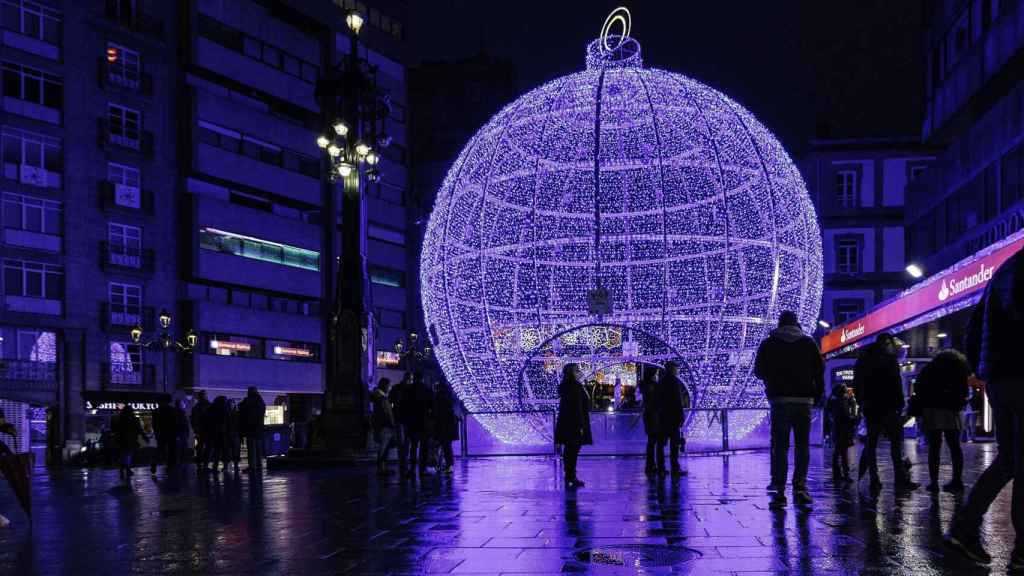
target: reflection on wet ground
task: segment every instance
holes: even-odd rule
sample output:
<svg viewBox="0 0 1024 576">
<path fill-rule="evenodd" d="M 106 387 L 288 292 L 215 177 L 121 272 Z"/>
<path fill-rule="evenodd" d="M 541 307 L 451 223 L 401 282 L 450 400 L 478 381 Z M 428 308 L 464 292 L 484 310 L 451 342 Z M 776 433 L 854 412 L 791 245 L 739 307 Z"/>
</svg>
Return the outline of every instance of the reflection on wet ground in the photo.
<svg viewBox="0 0 1024 576">
<path fill-rule="evenodd" d="M 643 474 L 643 461 L 635 458 L 583 458 L 579 469 L 588 486 L 570 494 L 561 487 L 559 461 L 549 457 L 475 459 L 458 463 L 453 478 L 431 476 L 415 482 L 376 478 L 371 468 L 275 472 L 258 482 L 230 473 L 199 480 L 191 471 L 152 478 L 141 468 L 129 484 L 119 480 L 116 470 L 65 470 L 36 477 L 34 491 L 35 518 L 31 534 L 6 485 L 0 487 L 0 508 L 15 524 L 0 531 L 0 573 L 25 574 L 227 574 L 598 573 L 681 573 L 902 574 L 985 573 L 944 553 L 940 538 L 959 499 L 947 493 L 934 497 L 923 490 L 897 498 L 889 487 L 872 499 L 866 486 L 834 490 L 822 465 L 823 450 L 814 449 L 810 484 L 815 503 L 809 512 L 767 510 L 768 454 L 690 457 L 688 478 L 650 483 Z M 1007 489 L 996 502 L 983 530 L 995 571 L 1003 573 L 1013 540 Z M 995 452 L 989 445 L 966 445 L 969 484 Z M 917 481 L 927 481 L 923 451 L 908 442 Z"/>
</svg>

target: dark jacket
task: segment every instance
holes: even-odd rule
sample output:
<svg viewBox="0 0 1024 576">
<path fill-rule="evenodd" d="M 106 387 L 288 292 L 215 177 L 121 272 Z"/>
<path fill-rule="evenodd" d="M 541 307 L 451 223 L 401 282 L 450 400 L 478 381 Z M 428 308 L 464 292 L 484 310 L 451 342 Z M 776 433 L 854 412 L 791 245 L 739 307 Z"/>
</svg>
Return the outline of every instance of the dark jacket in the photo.
<svg viewBox="0 0 1024 576">
<path fill-rule="evenodd" d="M 860 410 L 855 398 L 847 396 L 847 389 L 845 385 L 840 384 L 835 386 L 826 406 L 826 410 L 831 421 L 833 437 L 837 438 L 841 437 L 848 438 L 856 428 L 860 420 Z"/>
<path fill-rule="evenodd" d="M 970 364 L 979 378 L 986 382 L 986 389 L 992 399 L 999 399 L 1001 394 L 1000 383 L 1007 381 L 1024 381 L 1024 355 L 1021 351 L 1021 328 L 1024 324 L 1024 250 L 1018 252 L 1003 264 L 993 275 L 973 313 L 967 329 L 966 350 Z"/>
<path fill-rule="evenodd" d="M 372 418 L 372 423 L 374 430 L 389 429 L 394 428 L 396 423 L 390 398 L 388 394 L 378 387 L 371 392 L 371 401 L 373 409 Z"/>
<path fill-rule="evenodd" d="M 188 417 L 183 409 L 175 405 L 174 410 L 175 433 L 177 438 L 183 441 L 187 439 L 190 431 L 190 426 Z"/>
<path fill-rule="evenodd" d="M 968 381 L 971 371 L 964 356 L 955 350 L 944 350 L 923 368 L 917 377 L 914 390 L 921 407 L 944 410 L 959 411 L 963 409 L 968 399 Z"/>
<path fill-rule="evenodd" d="M 659 423 L 659 417 L 658 382 L 653 380 L 643 380 L 639 386 L 643 401 L 642 408 L 642 412 L 644 428 L 646 435 L 651 436 L 657 436 L 660 434 Z"/>
<path fill-rule="evenodd" d="M 133 411 L 122 410 L 117 416 L 116 420 L 113 425 L 113 431 L 116 443 L 119 449 L 126 452 L 136 450 L 139 446 L 137 437 L 145 435 L 140 422 Z"/>
<path fill-rule="evenodd" d="M 255 436 L 262 436 L 264 431 L 264 420 L 266 409 L 265 403 L 258 394 L 248 396 L 238 405 L 238 426 L 240 435 L 248 437 Z"/>
<path fill-rule="evenodd" d="M 407 387 L 402 395 L 401 408 L 402 424 L 408 434 L 422 437 L 428 433 L 433 410 L 434 398 L 433 392 L 424 381 L 415 381 Z"/>
<path fill-rule="evenodd" d="M 676 435 L 684 422 L 684 409 L 689 407 L 689 392 L 678 378 L 665 372 L 658 385 L 657 395 L 658 401 L 658 422 L 659 436 L 671 436 Z"/>
<path fill-rule="evenodd" d="M 873 343 L 863 350 L 854 366 L 854 387 L 857 400 L 863 414 L 869 420 L 889 414 L 902 412 L 905 405 L 902 378 L 897 357 L 887 351 L 878 343 Z"/>
<path fill-rule="evenodd" d="M 176 409 L 169 404 L 161 404 L 153 414 L 152 421 L 154 435 L 159 443 L 173 442 L 177 435 L 177 420 Z"/>
<path fill-rule="evenodd" d="M 559 386 L 559 403 L 555 429 L 555 443 L 565 445 L 588 445 L 593 443 L 590 422 L 591 400 L 589 395 L 583 385 L 574 379 L 568 378 L 562 380 Z"/>
<path fill-rule="evenodd" d="M 205 413 L 211 406 L 209 401 L 205 399 L 199 399 L 192 409 L 190 416 L 190 423 L 194 433 L 201 436 L 204 432 Z"/>
<path fill-rule="evenodd" d="M 808 399 L 818 404 L 824 396 L 824 364 L 820 351 L 813 339 L 803 333 L 799 326 L 782 326 L 772 331 L 768 338 L 761 343 L 755 361 L 754 374 L 765 383 L 766 395 L 770 402 L 785 399 Z"/>
<path fill-rule="evenodd" d="M 447 387 L 442 385 L 439 388 L 434 398 L 435 400 L 433 409 L 434 427 L 434 438 L 439 442 L 452 442 L 459 439 L 458 418 L 455 411 L 454 399 Z"/>
<path fill-rule="evenodd" d="M 203 419 L 203 435 L 211 445 L 218 445 L 228 440 L 228 424 L 229 414 L 226 399 L 225 397 L 217 397 L 205 412 Z"/>
<path fill-rule="evenodd" d="M 406 416 L 404 406 L 404 402 L 406 393 L 411 384 L 404 380 L 393 385 L 390 389 L 388 395 L 391 403 L 393 416 L 396 426 L 400 426 L 404 428 L 406 420 Z"/>
</svg>

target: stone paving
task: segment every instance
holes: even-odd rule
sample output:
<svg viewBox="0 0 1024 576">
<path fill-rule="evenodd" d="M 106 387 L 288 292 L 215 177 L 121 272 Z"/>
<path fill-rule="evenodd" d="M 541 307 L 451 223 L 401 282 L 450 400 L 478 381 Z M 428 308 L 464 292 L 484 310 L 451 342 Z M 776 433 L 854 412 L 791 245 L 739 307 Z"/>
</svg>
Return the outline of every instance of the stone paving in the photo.
<svg viewBox="0 0 1024 576">
<path fill-rule="evenodd" d="M 779 574 L 964 574 L 989 572 L 944 554 L 940 537 L 960 499 L 946 493 L 933 497 L 922 489 L 909 496 L 895 496 L 889 486 L 873 499 L 866 486 L 833 489 L 821 464 L 826 451 L 813 449 L 810 487 L 816 502 L 810 512 L 767 510 L 767 453 L 689 457 L 689 476 L 677 481 L 648 482 L 638 458 L 583 458 L 579 469 L 588 486 L 573 493 L 561 488 L 559 461 L 549 457 L 510 457 L 459 461 L 451 478 L 432 476 L 413 482 L 377 478 L 371 468 L 271 472 L 260 482 L 228 472 L 198 480 L 190 468 L 178 474 L 161 473 L 154 479 L 142 468 L 129 483 L 119 480 L 116 470 L 65 470 L 37 475 L 34 494 L 35 517 L 31 532 L 6 485 L 0 485 L 0 509 L 14 521 L 13 527 L 0 530 L 0 574 L 420 574 L 424 573 Z M 996 503 L 983 529 L 995 573 L 1004 573 L 1013 538 L 1007 489 Z M 967 445 L 968 484 L 995 454 L 991 445 Z M 924 451 L 907 442 L 917 481 L 925 481 Z"/>
</svg>

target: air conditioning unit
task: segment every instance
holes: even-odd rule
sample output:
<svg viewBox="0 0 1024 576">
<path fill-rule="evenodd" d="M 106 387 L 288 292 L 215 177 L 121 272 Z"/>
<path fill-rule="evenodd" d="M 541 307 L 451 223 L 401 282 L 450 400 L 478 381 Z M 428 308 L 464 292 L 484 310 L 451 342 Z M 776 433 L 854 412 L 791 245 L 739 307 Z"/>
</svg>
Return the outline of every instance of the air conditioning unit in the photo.
<svg viewBox="0 0 1024 576">
<path fill-rule="evenodd" d="M 137 209 L 141 208 L 141 193 L 138 187 L 120 184 L 116 184 L 114 188 L 114 200 L 116 205 Z"/>
<path fill-rule="evenodd" d="M 20 167 L 20 175 L 19 179 L 21 183 L 26 184 L 43 187 L 47 186 L 47 172 L 44 168 L 23 164 Z"/>
</svg>

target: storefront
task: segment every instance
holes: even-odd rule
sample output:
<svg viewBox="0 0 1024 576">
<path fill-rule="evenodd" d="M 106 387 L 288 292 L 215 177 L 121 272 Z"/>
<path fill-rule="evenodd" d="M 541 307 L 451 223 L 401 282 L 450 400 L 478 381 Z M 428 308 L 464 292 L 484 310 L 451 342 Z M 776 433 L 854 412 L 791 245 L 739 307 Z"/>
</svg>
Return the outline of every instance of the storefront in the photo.
<svg viewBox="0 0 1024 576">
<path fill-rule="evenodd" d="M 951 347 L 962 350 L 966 328 L 973 307 L 981 297 L 985 288 L 997 269 L 1013 255 L 1024 247 L 1024 231 L 1020 231 L 1004 240 L 987 248 L 928 278 L 875 307 L 862 317 L 836 327 L 822 338 L 821 348 L 827 362 L 827 375 L 829 388 L 837 382 L 852 382 L 852 368 L 860 349 L 873 341 L 882 331 L 896 334 L 904 342 L 901 356 L 906 394 L 912 392 L 914 378 L 921 368 L 940 350 Z M 977 416 L 978 433 L 992 433 L 991 413 L 987 401 L 983 401 L 983 387 L 976 382 L 981 399 L 973 402 Z"/>
<path fill-rule="evenodd" d="M 112 427 L 112 418 L 122 410 L 126 405 L 130 405 L 136 413 L 142 424 L 143 428 L 148 434 L 152 431 L 152 414 L 163 402 L 171 400 L 171 395 L 163 393 L 134 391 L 99 391 L 85 390 L 83 396 L 85 415 L 85 442 L 96 442 L 100 440 L 104 433 L 110 432 Z"/>
</svg>

